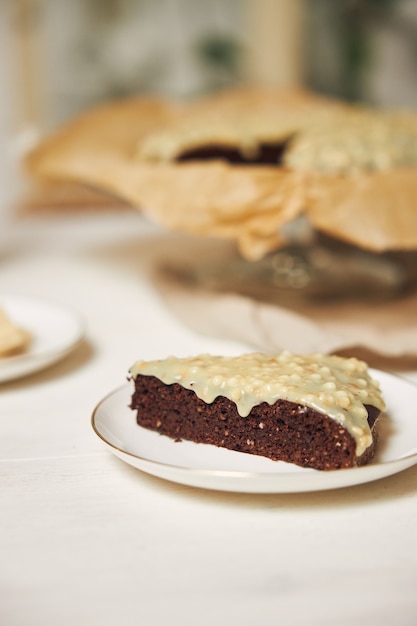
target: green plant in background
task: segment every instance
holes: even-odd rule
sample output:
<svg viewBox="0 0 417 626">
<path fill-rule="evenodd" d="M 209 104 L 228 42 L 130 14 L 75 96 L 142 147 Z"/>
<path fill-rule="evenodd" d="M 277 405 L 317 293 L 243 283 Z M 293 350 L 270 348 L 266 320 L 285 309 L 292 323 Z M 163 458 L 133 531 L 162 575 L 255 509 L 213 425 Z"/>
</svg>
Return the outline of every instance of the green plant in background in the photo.
<svg viewBox="0 0 417 626">
<path fill-rule="evenodd" d="M 225 35 L 214 33 L 201 38 L 196 44 L 194 52 L 201 66 L 207 77 L 207 89 L 210 90 L 234 82 L 239 78 L 241 66 L 242 52 L 242 45 L 230 35 Z"/>
<path fill-rule="evenodd" d="M 364 76 L 372 59 L 372 51 L 369 34 L 369 29 L 375 21 L 385 20 L 391 16 L 398 0 L 342 0 L 337 3 L 339 8 L 338 23 L 340 34 L 340 56 L 342 84 L 345 90 L 344 97 L 350 100 L 359 100 L 364 95 Z"/>
<path fill-rule="evenodd" d="M 105 97 L 119 97 L 135 93 L 156 91 L 165 93 L 194 94 L 209 91 L 232 83 L 237 80 L 240 72 L 241 47 L 235 21 L 243 6 L 236 0 L 232 3 L 214 0 L 176 0 L 172 2 L 156 3 L 151 0 L 77 0 L 84 31 L 78 45 L 73 47 L 73 59 L 85 74 L 94 75 L 94 97 L 99 100 Z M 233 32 L 229 32 L 231 22 Z"/>
<path fill-rule="evenodd" d="M 415 82 L 416 73 L 412 68 L 417 67 L 417 34 L 416 13 L 417 3 L 413 0 L 306 0 L 306 49 L 305 60 L 307 85 L 316 90 L 352 101 L 372 101 L 372 91 L 369 91 L 370 80 L 375 78 L 377 71 L 381 72 L 381 46 L 392 45 L 397 52 L 401 47 L 401 53 L 408 58 L 407 71 L 408 81 Z M 412 89 L 404 89 L 409 101 L 413 99 Z M 394 76 L 386 79 L 395 84 Z"/>
</svg>

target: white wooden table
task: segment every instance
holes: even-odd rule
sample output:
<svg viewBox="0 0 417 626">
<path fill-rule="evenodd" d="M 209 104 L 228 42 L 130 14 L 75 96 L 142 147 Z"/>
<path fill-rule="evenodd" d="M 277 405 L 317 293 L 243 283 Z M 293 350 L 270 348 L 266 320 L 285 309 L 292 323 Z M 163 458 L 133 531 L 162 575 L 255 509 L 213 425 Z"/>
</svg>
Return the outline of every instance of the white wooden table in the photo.
<svg viewBox="0 0 417 626">
<path fill-rule="evenodd" d="M 414 626 L 417 622 L 417 467 L 367 485 L 318 493 L 279 495 L 247 495 L 205 491 L 166 482 L 133 469 L 106 451 L 90 427 L 90 415 L 98 400 L 125 381 L 128 368 L 136 359 L 209 352 L 236 354 L 249 348 L 200 335 L 183 326 L 162 305 L 147 272 L 147 250 L 161 243 L 161 235 L 135 212 L 2 221 L 0 231 L 0 291 L 52 298 L 77 309 L 86 323 L 85 341 L 66 359 L 47 370 L 0 386 L 0 624 L 5 626 L 186 625 L 238 624 L 242 626 L 265 624 L 324 626 L 343 625 Z M 417 371 L 408 370 L 403 374 L 417 383 Z"/>
</svg>

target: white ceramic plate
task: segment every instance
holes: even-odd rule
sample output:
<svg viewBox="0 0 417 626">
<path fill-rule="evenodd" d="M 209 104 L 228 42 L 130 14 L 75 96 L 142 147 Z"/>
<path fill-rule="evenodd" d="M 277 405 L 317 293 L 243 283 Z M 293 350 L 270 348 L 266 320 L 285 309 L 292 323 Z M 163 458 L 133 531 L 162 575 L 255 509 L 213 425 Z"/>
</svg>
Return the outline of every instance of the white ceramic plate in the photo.
<svg viewBox="0 0 417 626">
<path fill-rule="evenodd" d="M 15 294 L 0 294 L 0 306 L 15 325 L 20 326 L 29 331 L 33 338 L 27 350 L 18 355 L 0 358 L 0 382 L 4 382 L 19 378 L 45 368 L 62 359 L 73 350 L 80 341 L 83 335 L 83 325 L 78 315 L 60 304 L 55 302 L 39 298 Z"/>
<path fill-rule="evenodd" d="M 274 462 L 262 457 L 227 450 L 209 445 L 192 443 L 187 441 L 176 442 L 155 432 L 140 428 L 135 421 L 135 412 L 128 408 L 133 384 L 128 384 L 112 392 L 99 403 L 92 414 L 92 426 L 97 435 L 116 456 L 136 468 L 153 475 L 178 483 L 215 490 L 254 493 L 286 493 L 325 490 L 355 485 L 379 479 L 399 472 L 417 463 L 417 386 L 398 377 L 376 370 L 371 370 L 373 376 L 379 380 L 389 410 L 381 419 L 381 430 L 378 453 L 372 464 L 358 468 L 332 471 L 320 471 L 302 468 L 282 462 Z"/>
</svg>

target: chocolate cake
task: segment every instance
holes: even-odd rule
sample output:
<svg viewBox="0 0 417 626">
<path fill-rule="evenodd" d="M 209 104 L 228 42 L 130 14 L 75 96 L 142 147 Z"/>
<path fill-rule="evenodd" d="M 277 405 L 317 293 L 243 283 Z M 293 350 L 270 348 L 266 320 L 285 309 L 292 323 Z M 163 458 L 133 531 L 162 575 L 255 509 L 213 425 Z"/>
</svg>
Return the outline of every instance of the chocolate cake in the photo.
<svg viewBox="0 0 417 626">
<path fill-rule="evenodd" d="M 172 357 L 163 360 L 135 363 L 129 372 L 135 384 L 130 407 L 137 412 L 137 424 L 179 441 L 188 440 L 270 458 L 320 470 L 332 470 L 358 466 L 369 462 L 374 455 L 376 439 L 376 426 L 380 412 L 386 408 L 377 383 L 370 377 L 366 363 L 357 359 L 317 354 L 302 356 L 284 352 L 273 356 L 255 353 L 232 358 L 203 355 L 183 359 Z"/>
<path fill-rule="evenodd" d="M 277 89 L 243 85 L 188 100 L 139 97 L 104 104 L 85 112 L 40 142 L 25 158 L 25 166 L 35 182 L 45 184 L 80 183 L 110 195 L 140 209 L 150 219 L 165 228 L 195 236 L 220 238 L 233 241 L 242 257 L 250 261 L 258 261 L 293 241 L 293 228 L 301 216 L 309 223 L 312 231 L 371 252 L 409 251 L 417 249 L 417 213 L 414 208 L 417 191 L 417 111 L 386 110 L 344 102 L 302 89 Z"/>
</svg>

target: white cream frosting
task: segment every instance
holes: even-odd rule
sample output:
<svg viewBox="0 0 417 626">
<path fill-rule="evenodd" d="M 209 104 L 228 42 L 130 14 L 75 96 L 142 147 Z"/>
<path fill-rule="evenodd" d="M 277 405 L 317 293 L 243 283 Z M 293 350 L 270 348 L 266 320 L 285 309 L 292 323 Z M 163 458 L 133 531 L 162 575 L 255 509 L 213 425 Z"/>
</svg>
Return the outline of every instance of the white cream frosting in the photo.
<svg viewBox="0 0 417 626">
<path fill-rule="evenodd" d="M 184 387 L 195 392 L 198 397 L 207 403 L 211 403 L 220 395 L 234 402 L 240 415 L 247 416 L 255 405 L 265 402 L 272 404 L 281 399 L 307 406 L 329 416 L 346 428 L 356 441 L 356 453 L 359 457 L 373 441 L 367 418 L 368 414 L 364 404 L 372 405 L 382 411 L 386 408 L 377 382 L 371 378 L 366 363 L 355 358 L 345 358 L 322 354 L 296 355 L 287 351 L 274 355 L 251 353 L 235 357 L 214 356 L 206 354 L 183 358 L 171 356 L 163 360 L 147 361 L 137 361 L 129 370 L 134 379 L 138 375 L 155 376 L 166 384 L 178 383 Z"/>
</svg>

